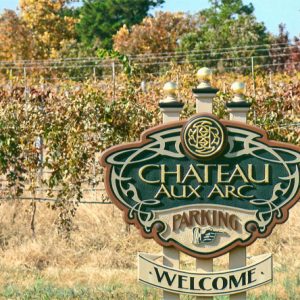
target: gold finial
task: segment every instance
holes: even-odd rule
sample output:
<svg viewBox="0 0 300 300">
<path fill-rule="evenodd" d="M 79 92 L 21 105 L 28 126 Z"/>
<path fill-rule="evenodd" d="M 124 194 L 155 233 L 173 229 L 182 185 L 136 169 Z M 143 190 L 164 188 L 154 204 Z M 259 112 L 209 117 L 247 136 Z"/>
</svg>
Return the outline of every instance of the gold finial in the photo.
<svg viewBox="0 0 300 300">
<path fill-rule="evenodd" d="M 165 93 L 167 96 L 172 94 L 173 96 L 176 93 L 177 89 L 177 84 L 173 82 L 168 82 L 164 85 L 163 89 Z"/>
<path fill-rule="evenodd" d="M 206 67 L 202 67 L 204 68 L 199 69 L 197 73 L 197 78 L 199 79 L 200 83 L 198 86 L 198 88 L 211 88 L 210 81 L 212 74 L 212 70 Z"/>
<path fill-rule="evenodd" d="M 244 82 L 240 82 L 236 81 L 238 82 L 234 82 L 231 87 L 231 88 L 235 94 L 239 94 L 240 95 L 244 94 L 245 90 L 245 84 Z"/>
<path fill-rule="evenodd" d="M 178 88 L 176 83 L 172 82 L 168 82 L 164 85 L 163 90 L 166 96 L 167 97 L 160 102 L 166 103 L 177 102 L 178 102 L 176 95 L 176 93 Z"/>
<path fill-rule="evenodd" d="M 237 81 L 232 84 L 231 88 L 235 95 L 233 99 L 233 102 L 240 102 L 245 101 L 244 93 L 245 91 L 245 84 L 246 83 Z"/>
</svg>

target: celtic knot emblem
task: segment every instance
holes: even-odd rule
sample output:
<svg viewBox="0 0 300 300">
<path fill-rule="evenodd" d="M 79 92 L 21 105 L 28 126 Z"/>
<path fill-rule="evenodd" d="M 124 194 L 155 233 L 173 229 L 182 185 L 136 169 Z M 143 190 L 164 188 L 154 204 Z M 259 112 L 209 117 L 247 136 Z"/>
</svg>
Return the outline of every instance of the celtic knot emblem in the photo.
<svg viewBox="0 0 300 300">
<path fill-rule="evenodd" d="M 188 141 L 190 145 L 195 147 L 195 152 L 199 153 L 199 155 L 206 155 L 214 152 L 219 145 L 221 139 L 220 135 L 220 131 L 216 128 L 212 127 L 212 123 L 208 121 L 200 121 L 198 122 L 192 126 L 188 132 Z"/>
<path fill-rule="evenodd" d="M 186 124 L 183 130 L 183 137 L 182 139 L 184 147 L 192 156 L 199 158 L 209 158 L 218 154 L 223 148 L 225 141 L 225 135 L 223 126 L 219 122 L 213 118 L 207 117 L 196 117 Z"/>
</svg>

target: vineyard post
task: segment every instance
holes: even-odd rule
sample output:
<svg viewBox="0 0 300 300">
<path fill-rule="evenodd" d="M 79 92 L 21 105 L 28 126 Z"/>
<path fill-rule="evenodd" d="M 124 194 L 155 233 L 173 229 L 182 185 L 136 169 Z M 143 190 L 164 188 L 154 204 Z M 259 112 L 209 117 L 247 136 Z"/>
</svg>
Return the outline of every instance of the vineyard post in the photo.
<svg viewBox="0 0 300 300">
<path fill-rule="evenodd" d="M 25 65 L 23 69 L 24 85 L 24 90 L 25 98 L 27 101 L 28 93 L 27 78 L 27 72 L 26 67 Z"/>
<path fill-rule="evenodd" d="M 251 57 L 251 70 L 253 83 L 254 95 L 256 98 L 256 84 L 255 79 L 256 81 L 255 74 L 255 68 L 254 57 Z"/>
<path fill-rule="evenodd" d="M 273 91 L 273 74 L 272 70 L 270 70 L 269 75 L 269 85 L 272 89 Z"/>
<path fill-rule="evenodd" d="M 42 181 L 44 172 L 43 165 L 44 167 L 44 141 L 42 136 L 39 136 L 39 161 L 40 165 L 39 172 L 39 184 L 42 185 Z M 40 108 L 40 109 L 44 115 L 45 111 L 45 85 L 44 82 L 41 86 L 42 94 L 42 102 Z"/>
<path fill-rule="evenodd" d="M 9 88 L 11 92 L 13 89 L 13 71 L 14 70 L 10 69 L 9 76 Z"/>
<path fill-rule="evenodd" d="M 236 82 L 232 84 L 232 89 L 235 95 L 231 103 L 227 103 L 227 107 L 230 114 L 230 120 L 242 122 L 247 124 L 247 115 L 250 109 L 250 103 L 246 102 L 243 94 L 245 89 L 245 84 L 241 82 Z M 246 266 L 247 264 L 246 259 L 247 261 L 247 252 L 246 247 L 237 247 L 229 252 L 229 268 L 234 269 Z M 246 300 L 246 292 L 244 292 L 229 296 L 231 300 Z"/>
<path fill-rule="evenodd" d="M 207 68 L 201 68 L 197 74 L 198 80 L 199 78 L 200 83 L 196 89 L 193 89 L 193 93 L 196 99 L 196 113 L 208 113 L 212 114 L 213 110 L 213 100 L 216 95 L 218 90 L 211 87 L 210 83 L 210 79 L 212 74 L 211 70 Z M 213 259 L 196 259 L 196 270 L 199 272 L 213 272 Z M 212 300 L 214 297 L 197 297 L 196 300 Z"/>
<path fill-rule="evenodd" d="M 26 68 L 24 65 L 23 72 L 24 80 L 24 84 L 28 85 L 27 84 L 27 73 Z"/>
<path fill-rule="evenodd" d="M 96 74 L 96 67 L 93 67 L 93 77 L 94 83 L 95 83 L 97 79 Z"/>
<path fill-rule="evenodd" d="M 171 121 L 175 121 L 179 120 L 180 116 L 181 110 L 182 112 L 183 104 L 178 101 L 176 97 L 177 85 L 172 82 L 167 82 L 164 87 L 164 91 L 166 95 L 166 98 L 159 102 L 159 106 L 163 116 L 163 123 L 167 123 Z M 180 265 L 180 252 L 173 247 L 163 247 L 163 264 L 166 266 L 179 269 Z M 163 300 L 180 300 L 180 295 L 173 293 L 168 292 L 163 290 Z"/>
<path fill-rule="evenodd" d="M 112 62 L 112 71 L 113 87 L 113 99 L 115 102 L 116 94 L 116 83 L 115 74 L 116 76 L 115 71 L 115 62 Z"/>
</svg>

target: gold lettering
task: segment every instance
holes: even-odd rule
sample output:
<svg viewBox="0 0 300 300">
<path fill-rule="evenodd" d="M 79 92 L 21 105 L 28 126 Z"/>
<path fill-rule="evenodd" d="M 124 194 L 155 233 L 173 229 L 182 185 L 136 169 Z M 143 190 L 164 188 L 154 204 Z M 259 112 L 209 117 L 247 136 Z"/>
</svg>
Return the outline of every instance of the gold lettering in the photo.
<svg viewBox="0 0 300 300">
<path fill-rule="evenodd" d="M 159 195 L 163 195 L 163 194 L 167 195 L 168 198 L 171 198 L 171 195 L 168 190 L 164 184 L 162 184 L 159 190 L 155 196 L 154 198 L 157 199 Z"/>
<path fill-rule="evenodd" d="M 216 166 L 216 164 L 197 164 L 197 167 L 204 167 L 204 183 L 209 183 L 210 174 L 209 169 L 209 167 Z"/>
<path fill-rule="evenodd" d="M 146 165 L 139 169 L 139 176 L 142 181 L 146 183 L 153 184 L 161 183 L 160 182 L 160 180 L 149 180 L 145 179 L 144 175 L 144 171 L 148 169 L 149 168 L 159 168 L 159 165 L 155 165 L 151 164 L 152 165 Z"/>
<path fill-rule="evenodd" d="M 175 187 L 173 184 L 171 187 L 171 196 L 176 199 L 182 199 L 187 198 L 186 188 L 185 184 L 183 187 L 182 185 L 182 193 L 181 195 L 177 194 L 176 196 L 175 191 Z"/>
<path fill-rule="evenodd" d="M 191 193 L 186 197 L 189 198 L 193 195 L 194 195 L 199 198 L 200 198 L 200 194 L 196 191 L 201 187 L 200 185 L 196 188 L 195 189 L 191 186 L 189 184 L 188 188 L 189 187 L 191 191 Z"/>
<path fill-rule="evenodd" d="M 260 180 L 256 179 L 254 179 L 254 171 L 253 166 L 254 165 L 250 164 L 248 166 L 248 175 L 250 182 L 257 183 L 266 183 L 266 184 L 270 183 L 270 166 L 269 164 L 265 164 L 264 167 L 264 179 Z"/>
<path fill-rule="evenodd" d="M 182 165 L 178 164 L 176 166 L 176 171 L 166 171 L 166 165 L 161 165 L 161 183 L 166 183 L 166 175 L 176 175 L 176 183 L 180 183 L 181 181 L 181 166 Z"/>
<path fill-rule="evenodd" d="M 253 199 L 254 197 L 254 195 L 246 196 L 244 193 L 243 195 L 243 190 L 246 189 L 250 188 L 250 189 L 254 187 L 250 185 L 243 185 L 245 186 L 241 186 L 237 189 L 237 193 L 240 198 L 247 199 Z"/>
<path fill-rule="evenodd" d="M 208 196 L 208 198 L 211 198 L 213 194 L 216 194 L 222 197 L 223 198 L 225 197 L 222 191 L 218 185 L 216 184 L 215 184 L 212 190 Z"/>
<path fill-rule="evenodd" d="M 223 167 L 229 167 L 229 165 L 227 164 L 221 164 L 217 166 L 217 182 L 220 183 L 227 183 L 231 182 L 227 180 L 228 181 L 223 180 L 223 176 L 227 175 L 227 176 L 231 175 L 227 172 L 223 172 Z"/>
<path fill-rule="evenodd" d="M 225 191 L 225 197 L 228 198 L 230 197 L 231 194 L 233 197 L 239 198 L 239 197 L 236 193 L 235 195 L 236 188 L 234 186 L 226 185 L 225 189 L 226 193 Z"/>
<path fill-rule="evenodd" d="M 193 178 L 195 178 L 196 179 L 198 183 L 202 183 L 203 181 L 199 174 L 197 172 L 194 166 L 192 165 L 190 165 L 189 169 L 184 178 L 182 182 L 182 183 L 186 183 L 185 182 L 188 177 Z"/>
<path fill-rule="evenodd" d="M 232 182 L 233 178 L 236 177 L 241 177 L 244 182 L 246 183 L 250 182 L 249 181 L 243 171 L 239 165 L 236 165 L 235 169 L 231 176 L 229 180 L 229 182 Z"/>
</svg>

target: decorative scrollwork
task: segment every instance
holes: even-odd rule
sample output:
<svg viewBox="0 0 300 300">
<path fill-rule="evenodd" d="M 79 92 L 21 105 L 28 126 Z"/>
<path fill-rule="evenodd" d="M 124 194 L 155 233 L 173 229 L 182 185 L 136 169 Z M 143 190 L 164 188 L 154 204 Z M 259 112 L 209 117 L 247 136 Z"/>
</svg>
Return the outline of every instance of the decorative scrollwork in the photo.
<svg viewBox="0 0 300 300">
<path fill-rule="evenodd" d="M 275 213 L 279 219 L 281 215 L 281 209 L 287 202 L 291 200 L 296 193 L 299 185 L 299 169 L 297 166 L 293 172 L 289 165 L 299 165 L 300 161 L 300 156 L 289 150 L 281 149 L 279 153 L 276 148 L 272 148 L 258 141 L 259 134 L 249 132 L 242 129 L 232 128 L 228 127 L 228 136 L 229 148 L 224 156 L 228 158 L 235 158 L 250 155 L 259 160 L 281 165 L 287 173 L 279 178 L 280 182 L 275 186 L 273 191 L 267 199 L 255 198 L 248 202 L 257 208 L 257 221 L 260 231 L 264 232 L 266 228 L 273 218 Z M 124 175 L 129 168 L 138 163 L 146 162 L 159 156 L 163 156 L 176 159 L 181 159 L 184 155 L 179 148 L 180 140 L 180 129 L 174 129 L 152 135 L 152 141 L 141 148 L 137 149 L 124 150 L 109 157 L 108 160 L 113 166 L 111 180 L 116 187 L 115 192 L 118 199 L 130 208 L 129 217 L 133 218 L 135 213 L 137 214 L 139 221 L 144 227 L 146 231 L 150 231 L 152 224 L 156 221 L 153 214 L 155 207 L 160 204 L 156 199 L 143 197 L 131 182 L 132 178 Z M 211 126 L 205 120 L 200 123 L 195 123 L 189 132 L 188 136 L 195 147 L 197 146 L 200 151 L 205 151 L 209 154 L 210 149 L 217 147 L 220 141 L 218 130 Z M 295 160 L 287 161 L 281 157 L 283 153 L 287 153 L 293 156 Z M 168 150 L 166 144 L 170 143 L 175 146 L 173 151 Z M 146 211 L 145 208 L 152 206 L 152 211 Z M 127 157 L 125 161 L 121 159 L 126 152 Z M 129 197 L 133 203 L 129 204 L 126 200 Z M 279 201 L 278 191 L 283 196 Z M 286 193 L 288 196 L 284 200 Z"/>
<path fill-rule="evenodd" d="M 246 126 L 239 126 L 235 123 L 229 124 L 204 115 L 195 117 L 188 122 L 155 129 L 143 136 L 141 142 L 117 148 L 107 153 L 103 159 L 109 168 L 106 169 L 111 199 L 126 212 L 126 221 L 139 227 L 145 236 L 158 238 L 164 245 L 171 240 L 177 245 L 184 245 L 187 254 L 215 255 L 215 253 L 224 253 L 226 248 L 242 241 L 243 245 L 249 245 L 258 237 L 266 237 L 276 224 L 285 221 L 290 207 L 296 203 L 300 194 L 300 152 L 296 147 L 269 141 L 262 131 Z M 210 223 L 211 228 L 201 227 L 193 231 L 185 228 L 187 234 L 182 235 L 171 229 L 173 217 L 183 211 L 205 210 L 208 206 L 212 211 L 233 212 L 239 219 L 239 236 L 228 231 L 217 231 Z M 251 187 L 251 197 L 244 197 L 233 193 L 229 195 L 230 187 Z M 199 194 L 188 194 L 184 188 L 194 188 L 199 182 Z M 268 171 L 267 180 L 261 180 L 260 172 Z M 213 198 L 209 197 L 216 188 L 220 189 Z M 147 172 L 140 169 L 148 164 Z M 209 247 L 204 247 L 203 242 L 210 243 Z M 178 197 L 178 190 L 182 194 L 182 198 Z M 225 166 L 222 174 L 221 165 Z M 160 230 L 156 225 L 160 224 Z"/>
</svg>

